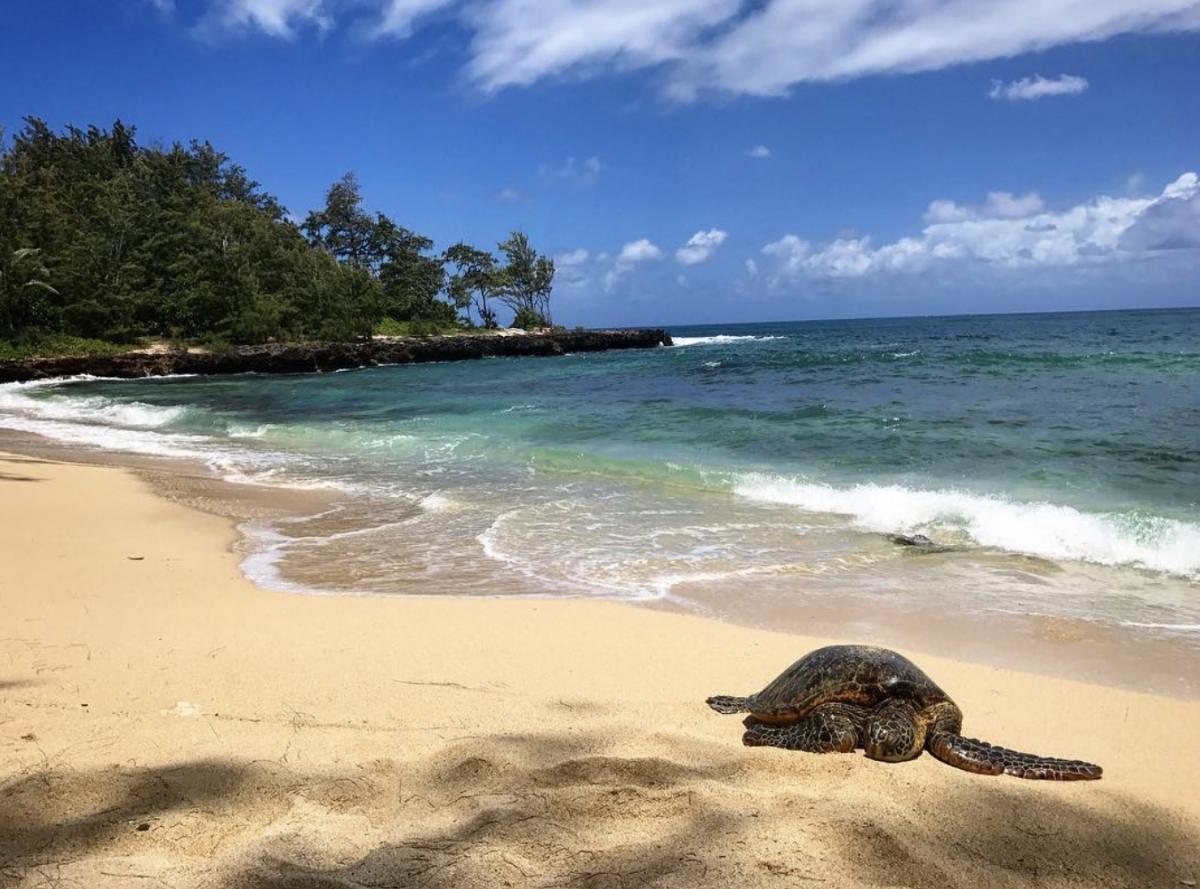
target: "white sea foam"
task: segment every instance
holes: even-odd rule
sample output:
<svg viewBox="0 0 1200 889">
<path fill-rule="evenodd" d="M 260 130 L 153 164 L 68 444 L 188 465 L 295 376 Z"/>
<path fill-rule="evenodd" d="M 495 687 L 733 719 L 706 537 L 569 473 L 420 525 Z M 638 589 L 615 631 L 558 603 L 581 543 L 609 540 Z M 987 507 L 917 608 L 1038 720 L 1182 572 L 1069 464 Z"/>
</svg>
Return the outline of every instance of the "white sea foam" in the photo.
<svg viewBox="0 0 1200 889">
<path fill-rule="evenodd" d="M 785 337 L 773 336 L 733 335 L 714 335 L 705 337 L 673 337 L 673 344 L 678 347 L 700 345 L 725 344 L 760 342 L 782 339 Z"/>
<path fill-rule="evenodd" d="M 424 510 L 430 512 L 442 512 L 451 511 L 457 508 L 458 504 L 451 499 L 439 493 L 433 492 L 420 499 L 419 506 Z"/>
<path fill-rule="evenodd" d="M 160 407 L 136 402 L 122 403 L 95 396 L 66 396 L 50 398 L 32 396 L 35 390 L 60 386 L 65 383 L 95 379 L 90 376 L 0 385 L 0 427 L 29 432 L 73 444 L 162 456 L 186 458 L 207 457 L 202 447 L 206 437 L 177 432 L 159 431 L 183 415 L 186 407 Z"/>
<path fill-rule="evenodd" d="M 1123 626 L 1147 629 L 1158 629 L 1186 634 L 1200 633 L 1200 624 L 1184 624 L 1155 622 L 1121 621 Z"/>
<path fill-rule="evenodd" d="M 246 425 L 244 424 L 231 424 L 228 428 L 228 434 L 231 438 L 256 439 L 264 437 L 273 428 L 271 424 Z"/>
<path fill-rule="evenodd" d="M 207 435 L 169 429 L 192 410 L 185 406 L 160 406 L 137 402 L 122 402 L 98 396 L 61 394 L 51 398 L 31 396 L 31 390 L 57 387 L 66 383 L 98 380 L 102 378 L 81 376 L 41 381 L 0 385 L 0 427 L 32 433 L 73 445 L 177 459 L 197 460 L 205 464 L 215 473 L 233 482 L 272 483 L 263 477 L 280 471 L 280 466 L 292 461 L 288 455 L 244 450 Z"/>
<path fill-rule="evenodd" d="M 133 428 L 153 429 L 164 427 L 181 419 L 190 410 L 183 406 L 159 406 L 138 402 L 121 402 L 97 396 L 64 396 L 52 398 L 29 397 L 31 389 L 53 387 L 63 381 L 40 381 L 33 383 L 0 385 L 0 412 L 15 412 L 30 418 L 111 425 Z"/>
<path fill-rule="evenodd" d="M 850 516 L 857 527 L 875 532 L 899 532 L 923 529 L 965 533 L 978 544 L 1047 558 L 1077 560 L 1103 564 L 1141 567 L 1189 577 L 1200 577 L 1200 525 L 1166 518 L 1117 513 L 1086 513 L 1068 506 L 1045 503 L 1027 503 L 951 489 L 917 490 L 897 485 L 861 484 L 843 487 L 760 474 L 742 475 L 735 489 L 740 496 L 757 501 L 791 505 L 807 511 Z"/>
<path fill-rule="evenodd" d="M 16 415 L 0 415 L 0 427 L 33 433 L 67 443 L 110 450 L 117 450 L 156 456 L 208 460 L 212 454 L 201 447 L 207 441 L 204 437 L 184 434 L 167 434 L 150 431 L 39 419 Z"/>
</svg>

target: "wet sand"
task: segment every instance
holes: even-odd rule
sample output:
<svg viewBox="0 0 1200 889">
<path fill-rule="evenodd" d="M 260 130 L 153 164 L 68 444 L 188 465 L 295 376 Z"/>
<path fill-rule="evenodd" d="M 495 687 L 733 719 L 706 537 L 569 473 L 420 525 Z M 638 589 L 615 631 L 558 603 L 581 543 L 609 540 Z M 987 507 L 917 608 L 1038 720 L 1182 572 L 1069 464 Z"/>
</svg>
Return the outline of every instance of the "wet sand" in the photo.
<svg viewBox="0 0 1200 889">
<path fill-rule="evenodd" d="M 893 545 L 882 535 L 861 534 L 853 546 L 872 556 L 842 572 L 808 571 L 803 563 L 792 573 L 678 583 L 667 599 L 629 600 L 638 607 L 699 615 L 751 628 L 871 643 L 988 665 L 1132 690 L 1193 699 L 1200 698 L 1200 655 L 1196 635 L 1047 612 L 1034 585 L 1025 604 L 1011 595 L 1010 581 L 1045 584 L 1045 596 L 1068 596 L 1086 602 L 1087 590 L 1124 591 L 1133 602 L 1155 590 L 1129 591 L 1129 582 L 1152 586 L 1165 580 L 1148 573 L 964 547 L 933 553 Z M 377 595 L 443 595 L 448 587 L 458 596 L 523 596 L 540 594 L 520 571 L 499 572 L 479 556 L 478 546 L 450 548 L 439 538 L 436 548 L 447 555 L 433 575 L 428 570 L 425 541 L 412 533 L 384 539 L 357 531 L 379 523 L 420 516 L 420 505 L 390 501 L 381 517 L 378 504 L 332 489 L 305 489 L 224 482 L 199 462 L 72 446 L 29 433 L 0 429 L 0 449 L 61 461 L 133 468 L 162 497 L 258 529 L 232 544 L 247 571 L 273 590 L 327 594 L 348 588 L 381 588 Z M 265 551 L 262 544 L 278 532 L 278 540 L 354 538 L 357 544 Z"/>
<path fill-rule="evenodd" d="M 297 596 L 257 590 L 239 573 L 232 522 L 164 499 L 131 471 L 11 456 L 0 461 L 0 727 L 0 885 L 114 887 L 577 886 L 1181 886 L 1200 877 L 1200 769 L 1191 740 L 1200 732 L 1200 703 L 971 664 L 906 650 L 963 706 L 966 733 L 1033 752 L 1090 759 L 1106 766 L 1103 781 L 1064 785 L 969 775 L 925 757 L 891 766 L 852 755 L 822 757 L 740 746 L 741 725 L 704 707 L 706 694 L 754 690 L 800 654 L 828 640 L 743 628 L 704 618 L 599 601 Z"/>
</svg>

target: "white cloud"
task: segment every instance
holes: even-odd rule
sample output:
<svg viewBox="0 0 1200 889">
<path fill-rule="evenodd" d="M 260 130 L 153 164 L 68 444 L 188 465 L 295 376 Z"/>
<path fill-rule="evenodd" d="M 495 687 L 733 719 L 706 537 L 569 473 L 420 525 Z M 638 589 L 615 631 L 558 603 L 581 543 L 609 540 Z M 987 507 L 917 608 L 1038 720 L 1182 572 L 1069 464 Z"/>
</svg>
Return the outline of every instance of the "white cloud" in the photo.
<svg viewBox="0 0 1200 889">
<path fill-rule="evenodd" d="M 628 265 L 660 259 L 663 254 L 661 249 L 646 238 L 642 238 L 625 244 L 618 255 L 617 263 Z"/>
<path fill-rule="evenodd" d="M 1195 173 L 1187 173 L 1168 186 L 1161 197 L 1150 204 L 1121 236 L 1121 246 L 1132 251 L 1156 251 L 1190 249 L 1200 249 L 1200 181 Z"/>
<path fill-rule="evenodd" d="M 610 290 L 620 278 L 630 271 L 637 265 L 658 260 L 663 257 L 663 251 L 648 239 L 642 238 L 635 241 L 626 243 L 618 254 L 612 266 L 606 274 L 604 281 L 606 290 Z M 597 261 L 603 261 L 601 257 L 608 258 L 603 254 L 597 255 Z"/>
<path fill-rule="evenodd" d="M 686 244 L 678 249 L 675 254 L 677 262 L 684 265 L 693 265 L 706 262 L 727 238 L 727 232 L 715 228 L 707 231 L 698 231 L 690 237 Z"/>
<path fill-rule="evenodd" d="M 1200 30 L 1200 0 L 1044 0 L 1034 5 L 1025 0 L 776 0 L 747 5 L 737 0 L 462 0 L 356 0 L 352 2 L 309 0 L 215 0 L 230 22 L 287 38 L 299 24 L 332 27 L 331 10 L 372 23 L 369 33 L 405 36 L 426 13 L 443 8 L 455 15 L 470 34 L 468 76 L 486 92 L 566 75 L 585 76 L 653 67 L 661 70 L 667 94 L 685 100 L 709 90 L 756 95 L 779 95 L 801 82 L 847 79 L 870 74 L 914 72 L 1007 57 L 1068 44 L 1102 40 L 1119 34 Z M 1024 89 L 1046 96 L 1074 81 L 1032 79 Z"/>
<path fill-rule="evenodd" d="M 931 223 L 940 223 L 960 221 L 970 218 L 973 212 L 951 200 L 938 199 L 931 202 L 924 215 L 925 221 Z"/>
<path fill-rule="evenodd" d="M 976 206 L 963 206 L 951 200 L 940 199 L 932 201 L 924 214 L 925 222 L 933 224 L 959 222 L 976 219 L 1003 218 L 1021 218 L 1035 214 L 1041 211 L 1044 205 L 1042 199 L 1035 191 L 1019 196 L 1003 191 L 996 191 L 988 194 L 984 204 Z"/>
<path fill-rule="evenodd" d="M 555 166 L 542 165 L 539 170 L 539 174 L 544 181 L 553 183 L 557 182 L 570 184 L 582 187 L 594 185 L 598 180 L 605 167 L 598 156 L 590 156 L 581 161 L 577 161 L 575 157 L 568 157 L 562 164 Z"/>
<path fill-rule="evenodd" d="M 986 203 L 986 215 L 995 218 L 1002 218 L 1009 219 L 1030 216 L 1041 212 L 1044 206 L 1042 199 L 1036 192 L 1031 192 L 1021 196 L 1016 196 L 1009 192 L 998 191 L 989 193 Z"/>
<path fill-rule="evenodd" d="M 791 233 L 763 247 L 762 254 L 774 260 L 774 281 L 804 277 L 847 278 L 887 272 L 918 272 L 946 262 L 974 263 L 1005 268 L 1061 267 L 1139 259 L 1158 251 L 1200 249 L 1200 179 L 1190 171 L 1166 186 L 1158 196 L 1142 198 L 1098 196 L 1092 201 L 1059 211 L 1047 211 L 1036 193 L 1018 197 L 1005 192 L 994 192 L 982 206 L 968 209 L 948 201 L 934 202 L 925 216 L 929 223 L 918 236 L 905 237 L 876 248 L 869 237 L 839 238 L 819 248 Z"/>
<path fill-rule="evenodd" d="M 1084 92 L 1090 86 L 1084 77 L 1063 74 L 1056 78 L 1044 78 L 1040 74 L 1007 83 L 997 80 L 993 81 L 992 86 L 988 94 L 991 99 L 1015 101 L 1024 100 L 1029 101 L 1051 96 L 1074 95 Z"/>
<path fill-rule="evenodd" d="M 771 157 L 771 150 L 766 146 L 760 144 L 746 150 L 746 155 L 751 158 L 758 159 L 766 159 Z"/>
<path fill-rule="evenodd" d="M 759 269 L 756 261 L 752 258 L 747 258 L 745 261 L 745 266 L 747 273 L 750 277 L 757 277 Z"/>
<path fill-rule="evenodd" d="M 557 267 L 571 267 L 581 265 L 587 262 L 590 257 L 589 251 L 583 248 L 578 249 L 557 255 L 553 258 Z"/>
<path fill-rule="evenodd" d="M 332 29 L 336 23 L 324 0 L 220 0 L 214 7 L 212 16 L 206 24 L 210 27 L 214 24 L 235 30 L 256 29 L 274 37 L 292 39 L 298 27 L 313 27 L 322 32 Z"/>
<path fill-rule="evenodd" d="M 531 0 L 491 0 L 476 6 L 466 4 L 464 17 L 474 32 L 468 71 L 473 80 L 489 91 L 512 85 L 527 85 L 542 79 L 586 68 L 594 71 L 604 66 L 624 70 L 685 60 L 697 47 L 703 33 L 737 15 L 740 0 L 559 0 L 535 5 Z"/>
<path fill-rule="evenodd" d="M 372 30 L 373 36 L 388 36 L 396 38 L 404 38 L 411 35 L 415 23 L 419 18 L 437 10 L 451 5 L 452 0 L 386 0 L 381 17 Z"/>
</svg>

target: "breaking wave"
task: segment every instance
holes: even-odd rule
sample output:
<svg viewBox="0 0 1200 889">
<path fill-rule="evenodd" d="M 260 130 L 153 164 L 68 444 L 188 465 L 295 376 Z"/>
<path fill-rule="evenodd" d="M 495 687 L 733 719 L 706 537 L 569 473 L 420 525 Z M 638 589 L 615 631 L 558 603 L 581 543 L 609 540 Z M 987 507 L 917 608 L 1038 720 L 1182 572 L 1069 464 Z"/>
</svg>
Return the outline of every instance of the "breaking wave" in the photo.
<svg viewBox="0 0 1200 889">
<path fill-rule="evenodd" d="M 762 342 L 783 339 L 785 337 L 773 336 L 733 335 L 714 335 L 698 337 L 673 337 L 673 344 L 678 347 L 700 345 L 729 344 L 755 342 Z"/>
<path fill-rule="evenodd" d="M 1046 558 L 1084 561 L 1107 565 L 1140 567 L 1200 579 L 1200 524 L 1130 512 L 1088 513 L 1069 506 L 1040 502 L 1027 503 L 951 489 L 923 490 L 896 485 L 865 483 L 842 487 L 763 474 L 741 475 L 734 488 L 737 494 L 750 500 L 794 506 L 806 511 L 850 516 L 860 529 L 878 532 L 909 532 L 919 530 L 964 535 L 977 544 Z"/>
</svg>

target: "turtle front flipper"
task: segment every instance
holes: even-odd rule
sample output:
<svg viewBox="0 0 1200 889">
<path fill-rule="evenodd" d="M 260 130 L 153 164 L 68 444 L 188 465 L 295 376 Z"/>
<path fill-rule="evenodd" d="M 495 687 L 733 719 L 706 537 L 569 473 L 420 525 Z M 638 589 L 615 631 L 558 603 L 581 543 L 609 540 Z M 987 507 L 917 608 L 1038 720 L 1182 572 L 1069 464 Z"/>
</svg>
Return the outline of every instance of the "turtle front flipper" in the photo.
<svg viewBox="0 0 1200 889">
<path fill-rule="evenodd" d="M 942 731 L 933 733 L 926 746 L 934 757 L 952 766 L 979 774 L 993 775 L 1004 774 L 1030 779 L 1070 781 L 1100 779 L 1103 770 L 1100 766 L 1082 761 L 1039 756 L 1011 750 L 949 732 Z"/>
<path fill-rule="evenodd" d="M 752 716 L 745 719 L 746 731 L 743 736 L 743 744 L 747 746 L 769 746 L 815 753 L 850 753 L 858 746 L 859 722 L 841 705 L 834 704 L 827 707 L 819 707 L 808 715 L 790 723 L 778 724 L 760 722 Z"/>
<path fill-rule="evenodd" d="M 719 713 L 726 715 L 732 715 L 740 713 L 749 712 L 749 707 L 746 697 L 739 697 L 723 695 L 708 697 L 705 702 L 714 710 Z"/>
</svg>

